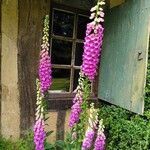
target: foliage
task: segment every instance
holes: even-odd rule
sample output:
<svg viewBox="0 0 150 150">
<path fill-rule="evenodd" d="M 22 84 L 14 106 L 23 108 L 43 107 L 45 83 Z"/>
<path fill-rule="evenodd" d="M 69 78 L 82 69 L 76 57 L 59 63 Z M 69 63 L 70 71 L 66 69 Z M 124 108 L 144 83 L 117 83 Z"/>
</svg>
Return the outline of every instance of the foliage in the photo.
<svg viewBox="0 0 150 150">
<path fill-rule="evenodd" d="M 148 150 L 150 146 L 150 123 L 148 117 L 145 115 L 143 116 L 132 114 L 129 112 L 120 108 L 113 106 L 103 105 L 99 112 L 100 116 L 104 119 L 104 124 L 106 128 L 107 134 L 106 132 L 107 138 L 106 149 L 109 150 L 126 150 L 124 149 L 133 150 Z"/>
<path fill-rule="evenodd" d="M 6 140 L 5 138 L 1 137 L 0 138 L 0 150 L 34 150 L 33 135 L 34 134 L 30 131 L 24 136 L 25 137 L 21 139 L 16 142 L 13 142 L 13 140 L 11 138 Z"/>
</svg>

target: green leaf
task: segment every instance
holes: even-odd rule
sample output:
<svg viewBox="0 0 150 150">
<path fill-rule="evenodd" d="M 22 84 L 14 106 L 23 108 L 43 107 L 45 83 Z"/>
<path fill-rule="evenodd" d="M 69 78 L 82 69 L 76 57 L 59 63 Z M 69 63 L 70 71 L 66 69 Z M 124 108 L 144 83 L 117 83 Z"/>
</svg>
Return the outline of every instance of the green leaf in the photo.
<svg viewBox="0 0 150 150">
<path fill-rule="evenodd" d="M 45 143 L 45 150 L 54 150 L 55 149 L 55 145 L 47 143 Z"/>
<path fill-rule="evenodd" d="M 63 149 L 65 146 L 65 142 L 61 140 L 57 140 L 59 141 L 56 141 L 55 146 Z"/>
</svg>

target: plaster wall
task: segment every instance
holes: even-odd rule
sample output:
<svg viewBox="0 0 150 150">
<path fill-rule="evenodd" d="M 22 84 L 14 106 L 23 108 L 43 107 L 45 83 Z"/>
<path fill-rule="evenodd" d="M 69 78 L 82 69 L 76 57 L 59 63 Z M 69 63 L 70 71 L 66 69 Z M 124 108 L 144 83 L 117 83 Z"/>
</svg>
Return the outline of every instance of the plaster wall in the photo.
<svg viewBox="0 0 150 150">
<path fill-rule="evenodd" d="M 18 25 L 18 1 L 16 0 L 3 0 L 2 3 L 2 27 L 1 25 L 2 31 L 2 41 L 1 62 L 1 82 L 2 86 L 1 107 L 1 132 L 3 136 L 7 138 L 11 137 L 14 138 L 18 138 L 20 135 L 20 126 L 19 128 L 20 122 L 20 118 L 19 101 L 18 82 L 18 78 L 17 57 L 17 51 L 18 53 L 17 46 Z"/>
<path fill-rule="evenodd" d="M 46 122 L 47 126 L 46 127 L 46 131 L 53 131 L 53 133 L 49 136 L 48 140 L 50 143 L 54 143 L 57 139 L 58 141 L 57 136 L 58 132 L 60 133 L 63 132 L 63 138 L 65 139 L 66 136 L 68 131 L 70 131 L 70 129 L 68 125 L 69 121 L 70 111 L 69 109 L 67 110 L 63 110 L 65 111 L 65 115 L 64 120 L 61 125 L 63 126 L 62 132 L 61 130 L 58 131 L 57 127 L 58 121 L 59 123 L 58 117 L 59 119 L 58 115 L 59 115 L 58 111 L 51 111 L 47 114 L 47 118 L 48 116 L 49 118 Z"/>
</svg>

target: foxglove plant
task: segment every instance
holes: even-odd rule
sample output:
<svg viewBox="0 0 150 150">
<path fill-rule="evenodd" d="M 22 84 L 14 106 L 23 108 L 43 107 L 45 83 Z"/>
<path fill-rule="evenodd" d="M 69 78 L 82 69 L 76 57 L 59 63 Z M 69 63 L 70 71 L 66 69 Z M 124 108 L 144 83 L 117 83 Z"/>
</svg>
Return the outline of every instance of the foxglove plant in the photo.
<svg viewBox="0 0 150 150">
<path fill-rule="evenodd" d="M 98 113 L 96 109 L 94 109 L 94 104 L 92 103 L 91 105 L 89 118 L 88 121 L 89 119 L 88 124 L 88 128 L 85 134 L 85 137 L 82 144 L 82 150 L 86 150 L 91 148 L 92 144 L 92 142 L 93 142 L 97 127 L 98 119 Z"/>
<path fill-rule="evenodd" d="M 43 96 L 41 95 L 40 88 L 40 83 L 38 79 L 37 79 L 36 83 L 37 87 L 37 100 L 36 104 L 37 104 L 36 112 L 35 117 L 36 115 L 36 121 L 34 127 L 34 136 L 35 150 L 44 150 L 44 143 L 46 136 L 46 134 L 44 130 L 45 125 L 44 124 L 44 109 L 43 100 Z"/>
<path fill-rule="evenodd" d="M 52 73 L 51 68 L 51 60 L 49 54 L 49 18 L 48 14 L 45 18 L 44 23 L 43 35 L 41 48 L 40 55 L 39 70 L 39 74 L 40 86 L 41 94 L 44 94 L 50 87 L 52 83 L 52 79 L 51 74 Z"/>
<path fill-rule="evenodd" d="M 100 1 L 101 0 L 98 0 L 98 2 L 96 6 L 91 9 L 92 14 L 91 15 L 90 19 L 94 19 L 94 21 L 93 21 L 88 24 L 87 25 L 86 35 L 84 45 L 83 62 L 81 66 L 81 70 L 84 75 L 87 76 L 90 81 L 93 81 L 95 78 L 96 73 L 98 65 L 101 52 L 101 49 L 103 37 L 103 33 L 104 29 L 100 23 L 104 21 L 103 16 L 104 18 L 104 13 L 102 8 L 100 7 L 105 4 L 104 0 Z"/>
<path fill-rule="evenodd" d="M 82 58 L 83 62 L 81 66 L 80 75 L 78 83 L 77 92 L 75 97 L 73 100 L 73 105 L 71 109 L 71 113 L 70 118 L 69 125 L 71 128 L 73 133 L 75 133 L 77 138 L 76 138 L 78 145 L 83 139 L 82 148 L 83 149 L 87 149 L 89 148 L 91 144 L 90 144 L 93 140 L 95 134 L 94 132 L 96 129 L 96 124 L 95 122 L 95 127 L 93 126 L 89 126 L 87 131 L 86 132 L 85 139 L 84 137 L 86 125 L 88 123 L 87 119 L 88 120 L 87 116 L 88 116 L 87 112 L 88 108 L 88 104 L 87 100 L 89 99 L 91 91 L 91 83 L 95 78 L 97 71 L 99 61 L 101 53 L 101 49 L 104 29 L 101 23 L 104 22 L 104 14 L 102 6 L 103 5 L 105 4 L 104 0 L 98 0 L 97 5 L 91 9 L 91 14 L 90 19 L 92 20 L 91 22 L 87 24 L 86 36 L 84 40 L 84 51 L 83 56 Z M 94 123 L 94 120 L 90 122 Z"/>
<path fill-rule="evenodd" d="M 46 133 L 44 127 L 45 129 L 45 121 L 44 123 L 45 117 L 45 110 L 44 99 L 44 95 L 50 87 L 52 82 L 51 72 L 51 61 L 50 57 L 48 53 L 49 49 L 49 45 L 48 41 L 49 37 L 49 17 L 47 14 L 44 21 L 44 25 L 42 42 L 40 54 L 39 69 L 38 71 L 39 79 L 37 79 L 37 100 L 36 104 L 37 104 L 36 112 L 35 117 L 36 115 L 36 121 L 34 127 L 34 136 L 35 150 L 44 150 L 44 144 L 46 137 Z"/>
<path fill-rule="evenodd" d="M 82 99 L 82 80 L 79 79 L 79 84 L 76 90 L 77 92 L 73 100 L 73 106 L 71 108 L 71 113 L 69 123 L 69 127 L 71 127 L 72 128 L 79 120 L 80 115 L 81 111 L 81 106 L 83 97 Z M 82 76 L 80 73 L 80 78 Z"/>
<path fill-rule="evenodd" d="M 82 150 L 85 150 L 90 149 L 91 146 L 94 138 L 95 132 L 92 128 L 88 128 L 86 132 L 85 137 L 82 144 Z"/>
<path fill-rule="evenodd" d="M 105 140 L 106 138 L 104 132 L 104 128 L 103 121 L 102 118 L 99 122 L 99 124 L 97 136 L 94 147 L 94 150 L 104 150 L 105 144 Z"/>
</svg>

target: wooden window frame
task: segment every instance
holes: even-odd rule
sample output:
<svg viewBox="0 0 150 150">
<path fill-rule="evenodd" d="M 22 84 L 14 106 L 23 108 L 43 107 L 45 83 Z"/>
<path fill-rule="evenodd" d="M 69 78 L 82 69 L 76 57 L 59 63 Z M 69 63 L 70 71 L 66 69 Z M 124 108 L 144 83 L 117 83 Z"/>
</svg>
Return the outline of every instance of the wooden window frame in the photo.
<svg viewBox="0 0 150 150">
<path fill-rule="evenodd" d="M 50 53 L 51 55 L 52 45 L 52 39 L 67 41 L 69 42 L 70 40 L 72 43 L 72 54 L 71 58 L 74 58 L 74 59 L 71 59 L 71 65 L 53 64 L 52 63 L 52 68 L 66 69 L 70 69 L 71 70 L 70 77 L 70 87 L 69 92 L 64 92 L 58 93 L 60 92 L 54 92 L 51 90 L 49 90 L 48 99 L 51 100 L 72 100 L 72 99 L 75 95 L 75 93 L 71 91 L 73 91 L 73 79 L 75 70 L 79 69 L 80 71 L 80 66 L 75 66 L 75 53 L 76 47 L 76 43 L 83 43 L 84 41 L 84 39 L 77 39 L 77 23 L 79 14 L 81 16 L 89 17 L 87 16 L 91 15 L 84 10 L 80 10 L 82 9 L 75 8 L 61 4 L 56 4 L 58 3 L 51 2 L 50 18 Z M 74 37 L 68 37 L 56 35 L 53 34 L 53 14 L 54 10 L 57 10 L 70 13 L 75 15 L 74 21 L 73 36 Z M 96 78 L 95 82 L 92 83 L 91 94 L 91 99 L 97 99 L 97 94 L 98 82 L 98 78 Z"/>
</svg>

